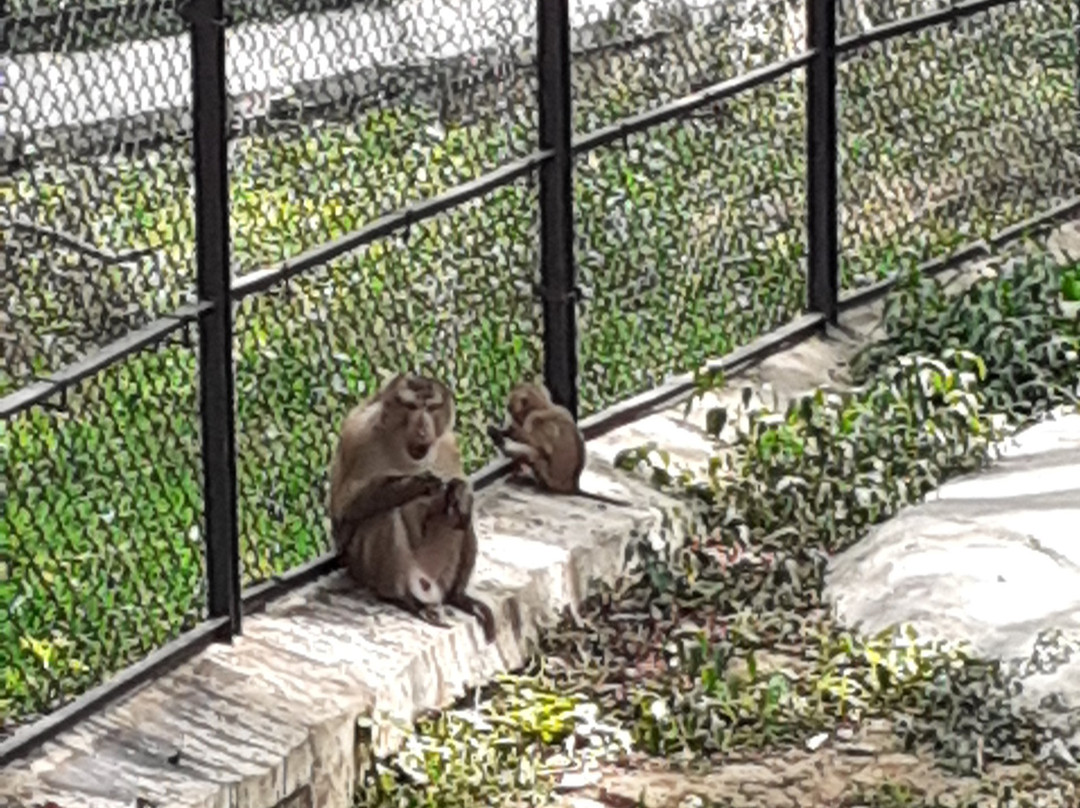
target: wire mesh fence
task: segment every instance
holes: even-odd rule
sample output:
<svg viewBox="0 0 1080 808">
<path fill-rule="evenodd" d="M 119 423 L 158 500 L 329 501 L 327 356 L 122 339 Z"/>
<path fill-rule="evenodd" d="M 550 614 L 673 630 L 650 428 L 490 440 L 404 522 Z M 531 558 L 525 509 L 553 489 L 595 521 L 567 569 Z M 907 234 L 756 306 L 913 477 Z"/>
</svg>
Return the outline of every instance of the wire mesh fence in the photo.
<svg viewBox="0 0 1080 808">
<path fill-rule="evenodd" d="M 670 375 L 693 369 L 792 319 L 805 302 L 805 175 L 802 76 L 795 73 L 683 119 L 664 124 L 578 156 L 575 168 L 576 256 L 585 298 L 581 306 L 581 395 L 583 416 L 660 384 Z"/>
<path fill-rule="evenodd" d="M 1080 175 L 1076 152 L 1077 80 L 1074 4 L 1063 2 L 1026 2 L 1001 6 L 951 24 L 916 32 L 845 54 L 839 64 L 842 283 L 846 289 L 878 281 L 900 261 L 918 262 L 950 254 L 956 248 L 1030 216 L 1074 195 Z"/>
<path fill-rule="evenodd" d="M 1077 101 L 1076 9 L 1066 0 L 1004 0 L 923 25 L 889 23 L 949 8 L 947 0 L 842 0 L 836 7 L 836 43 L 807 31 L 808 16 L 834 7 L 826 0 L 678 2 L 671 0 L 493 0 L 195 0 L 73 6 L 42 0 L 0 0 L 0 294 L 6 302 L 0 318 L 0 736 L 57 707 L 206 618 L 238 621 L 239 590 L 289 572 L 329 551 L 325 518 L 326 470 L 339 420 L 387 374 L 411 368 L 441 376 L 455 388 L 466 466 L 473 471 L 494 455 L 483 430 L 516 380 L 541 378 L 589 415 L 767 333 L 807 308 L 836 309 L 836 287 L 855 288 L 1075 197 Z M 806 221 L 815 204 L 835 215 L 837 249 Z M 835 154 L 811 113 L 830 110 L 835 88 Z M 813 100 L 808 74 L 827 81 L 837 79 Z"/>
<path fill-rule="evenodd" d="M 536 280 L 536 182 L 532 174 L 463 205 L 373 242 L 356 253 L 242 301 L 236 323 L 237 420 L 240 533 L 245 583 L 255 583 L 308 561 L 331 549 L 324 517 L 328 464 L 335 438 L 333 427 L 360 398 L 372 394 L 387 374 L 410 367 L 437 374 L 455 389 L 458 431 L 464 462 L 472 471 L 491 454 L 483 427 L 499 418 L 511 386 L 519 380 L 541 375 L 541 318 L 533 290 Z"/>
<path fill-rule="evenodd" d="M 4 502 L 0 525 L 0 603 L 0 669 L 5 674 L 0 698 L 5 730 L 56 707 L 193 626 L 206 614 L 202 487 L 199 454 L 199 418 L 196 356 L 181 332 L 65 389 L 47 403 L 8 417 L 0 425 L 0 501 Z"/>
</svg>

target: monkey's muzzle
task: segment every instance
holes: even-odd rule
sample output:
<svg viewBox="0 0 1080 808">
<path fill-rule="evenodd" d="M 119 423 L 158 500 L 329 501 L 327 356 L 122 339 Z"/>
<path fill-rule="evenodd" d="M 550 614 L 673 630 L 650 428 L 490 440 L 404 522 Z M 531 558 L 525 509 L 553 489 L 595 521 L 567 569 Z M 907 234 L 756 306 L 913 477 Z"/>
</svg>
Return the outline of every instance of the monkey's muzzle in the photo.
<svg viewBox="0 0 1080 808">
<path fill-rule="evenodd" d="M 432 443 L 409 443 L 406 448 L 409 455 L 413 460 L 418 461 L 424 458 L 430 450 Z"/>
</svg>

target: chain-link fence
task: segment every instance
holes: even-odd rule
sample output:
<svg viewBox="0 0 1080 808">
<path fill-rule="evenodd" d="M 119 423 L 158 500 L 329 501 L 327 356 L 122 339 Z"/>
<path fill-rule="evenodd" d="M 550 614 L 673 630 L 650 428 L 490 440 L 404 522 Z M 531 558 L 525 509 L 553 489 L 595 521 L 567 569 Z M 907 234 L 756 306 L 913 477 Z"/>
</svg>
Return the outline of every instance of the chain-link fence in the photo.
<svg viewBox="0 0 1080 808">
<path fill-rule="evenodd" d="M 471 471 L 494 456 L 482 431 L 519 378 L 544 378 L 559 401 L 590 415 L 766 334 L 806 311 L 834 315 L 839 292 L 872 283 L 911 264 L 948 254 L 1076 196 L 1077 56 L 1074 1 L 974 0 L 950 10 L 945 0 L 841 0 L 802 1 L 577 0 L 211 0 L 72 5 L 54 0 L 0 0 L 0 298 L 0 671 L 0 761 L 25 745 L 4 736 L 124 667 L 158 665 L 239 624 L 242 585 L 252 602 L 283 576 L 326 568 L 325 476 L 337 426 L 347 410 L 391 373 L 411 368 L 444 377 L 457 391 L 464 455 Z"/>
</svg>

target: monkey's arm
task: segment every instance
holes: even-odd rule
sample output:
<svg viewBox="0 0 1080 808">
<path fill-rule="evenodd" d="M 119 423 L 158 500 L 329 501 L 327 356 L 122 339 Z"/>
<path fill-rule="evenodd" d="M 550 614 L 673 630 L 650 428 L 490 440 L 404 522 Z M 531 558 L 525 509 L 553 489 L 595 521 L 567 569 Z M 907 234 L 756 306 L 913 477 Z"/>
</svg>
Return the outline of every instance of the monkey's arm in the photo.
<svg viewBox="0 0 1080 808">
<path fill-rule="evenodd" d="M 490 438 L 498 449 L 502 449 L 509 432 L 509 427 L 500 427 L 492 424 L 487 427 L 487 433 Z"/>
<path fill-rule="evenodd" d="M 333 516 L 335 523 L 357 523 L 374 516 L 402 506 L 414 499 L 436 492 L 442 488 L 443 480 L 429 471 L 415 475 L 391 475 L 378 477 L 364 482 L 352 480 L 346 483 L 340 498 L 340 504 Z"/>
</svg>

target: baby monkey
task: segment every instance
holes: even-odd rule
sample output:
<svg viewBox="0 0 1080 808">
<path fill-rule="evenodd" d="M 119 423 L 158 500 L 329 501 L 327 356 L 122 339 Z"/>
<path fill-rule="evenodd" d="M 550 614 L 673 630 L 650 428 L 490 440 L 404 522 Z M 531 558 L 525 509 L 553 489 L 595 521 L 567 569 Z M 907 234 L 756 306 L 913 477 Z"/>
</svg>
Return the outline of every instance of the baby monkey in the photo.
<svg viewBox="0 0 1080 808">
<path fill-rule="evenodd" d="M 451 391 L 439 381 L 419 375 L 403 374 L 394 378 L 370 399 L 354 408 L 346 417 L 330 471 L 330 512 L 334 545 L 351 578 L 383 600 L 396 604 L 426 621 L 446 628 L 437 615 L 437 607 L 444 603 L 474 615 L 481 622 L 487 642 L 494 640 L 494 617 L 489 607 L 465 593 L 474 568 L 477 552 L 477 538 L 472 523 L 472 493 L 463 469 L 454 428 L 455 409 Z"/>
<path fill-rule="evenodd" d="M 609 505 L 628 506 L 629 502 L 582 490 L 579 485 L 586 459 L 585 440 L 572 415 L 567 409 L 554 403 L 544 386 L 528 383 L 519 383 L 510 391 L 507 408 L 510 419 L 508 426 L 500 428 L 493 425 L 488 427 L 488 435 L 503 454 L 512 459 L 516 470 L 526 467 L 530 468 L 539 488 L 551 493 L 583 496 Z"/>
</svg>

